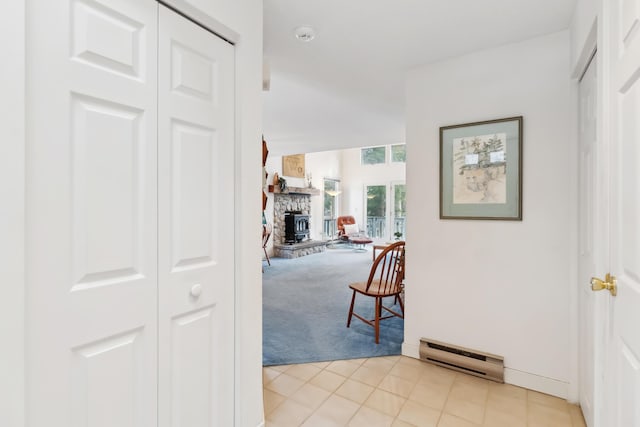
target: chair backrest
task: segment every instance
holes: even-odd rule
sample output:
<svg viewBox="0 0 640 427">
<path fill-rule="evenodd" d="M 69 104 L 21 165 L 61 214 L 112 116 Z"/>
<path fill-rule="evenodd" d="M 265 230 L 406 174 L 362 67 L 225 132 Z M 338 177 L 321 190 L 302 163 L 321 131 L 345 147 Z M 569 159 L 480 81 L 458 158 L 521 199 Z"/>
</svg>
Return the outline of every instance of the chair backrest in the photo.
<svg viewBox="0 0 640 427">
<path fill-rule="evenodd" d="M 336 224 L 338 232 L 338 236 L 341 236 L 345 234 L 344 227 L 345 224 L 356 224 L 356 219 L 352 216 L 339 216 L 336 220 Z"/>
<path fill-rule="evenodd" d="M 366 288 L 367 292 L 372 283 L 379 283 L 381 293 L 393 294 L 401 291 L 401 285 L 404 279 L 405 257 L 405 241 L 398 241 L 386 247 L 377 257 L 372 265 Z"/>
</svg>

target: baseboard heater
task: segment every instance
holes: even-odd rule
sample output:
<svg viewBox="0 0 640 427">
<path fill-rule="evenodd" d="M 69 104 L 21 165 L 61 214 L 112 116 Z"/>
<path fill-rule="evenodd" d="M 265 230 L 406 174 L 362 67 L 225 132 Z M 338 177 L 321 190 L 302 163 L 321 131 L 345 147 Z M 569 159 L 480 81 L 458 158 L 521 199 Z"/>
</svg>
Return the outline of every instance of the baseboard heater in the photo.
<svg viewBox="0 0 640 427">
<path fill-rule="evenodd" d="M 504 358 L 499 356 L 453 345 L 426 338 L 420 339 L 420 359 L 440 366 L 498 382 L 504 383 Z"/>
</svg>

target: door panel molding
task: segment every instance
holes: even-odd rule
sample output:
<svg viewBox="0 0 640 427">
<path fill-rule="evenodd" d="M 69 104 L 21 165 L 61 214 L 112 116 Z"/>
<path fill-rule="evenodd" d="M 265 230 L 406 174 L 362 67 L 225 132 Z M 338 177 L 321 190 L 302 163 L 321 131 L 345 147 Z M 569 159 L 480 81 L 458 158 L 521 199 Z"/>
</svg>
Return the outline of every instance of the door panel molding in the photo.
<svg viewBox="0 0 640 427">
<path fill-rule="evenodd" d="M 227 180 L 235 174 L 234 46 L 162 6 L 159 11 L 159 57 L 158 154 L 159 170 L 164 171 L 159 177 L 159 214 L 158 223 L 159 253 L 159 425 L 165 427 L 181 425 L 233 426 L 234 408 L 234 343 L 235 245 L 234 234 L 235 198 Z"/>
<path fill-rule="evenodd" d="M 27 272 L 26 335 L 29 369 L 26 394 L 28 426 L 57 425 L 79 426 L 95 422 L 126 426 L 155 426 L 157 422 L 157 143 L 157 3 L 153 0 L 68 0 L 53 3 L 45 0 L 31 0 L 27 27 L 29 59 L 27 111 L 30 129 L 26 142 L 26 268 Z"/>
</svg>

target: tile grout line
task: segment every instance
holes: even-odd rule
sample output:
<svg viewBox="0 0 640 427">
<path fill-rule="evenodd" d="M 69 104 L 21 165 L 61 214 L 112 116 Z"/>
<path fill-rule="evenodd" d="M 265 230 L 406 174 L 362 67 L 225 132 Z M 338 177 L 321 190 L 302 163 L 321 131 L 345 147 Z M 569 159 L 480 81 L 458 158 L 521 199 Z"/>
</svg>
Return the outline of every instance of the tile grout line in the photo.
<svg viewBox="0 0 640 427">
<path fill-rule="evenodd" d="M 490 384 L 487 384 L 488 388 L 487 387 L 487 392 L 484 400 L 483 411 L 482 421 L 481 425 L 485 426 L 486 422 L 487 408 L 488 404 L 489 396 L 491 388 Z"/>
<path fill-rule="evenodd" d="M 316 414 L 318 410 L 330 397 L 334 395 L 337 390 L 340 386 L 338 386 L 333 392 L 329 392 L 328 396 L 324 398 L 320 404 L 313 410 L 309 416 L 304 419 L 300 425 L 300 426 L 304 425 L 305 422 L 315 414 Z M 308 380 L 305 384 L 310 384 L 313 378 L 317 377 L 320 373 L 324 372 L 326 367 L 328 367 L 330 365 L 327 365 L 327 366 L 323 368 L 321 368 L 320 372 L 319 372 Z M 317 387 L 325 391 L 327 391 L 320 387 L 316 386 Z M 343 381 L 342 385 L 345 382 Z M 332 371 L 327 371 L 330 372 Z"/>
</svg>

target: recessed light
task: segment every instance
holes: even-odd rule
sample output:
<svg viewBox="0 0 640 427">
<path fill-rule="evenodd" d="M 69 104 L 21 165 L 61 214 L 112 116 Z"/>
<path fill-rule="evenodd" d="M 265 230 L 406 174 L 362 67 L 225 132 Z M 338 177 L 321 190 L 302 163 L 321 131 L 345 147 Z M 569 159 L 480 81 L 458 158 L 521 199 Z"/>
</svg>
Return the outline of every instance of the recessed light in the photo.
<svg viewBox="0 0 640 427">
<path fill-rule="evenodd" d="M 315 38 L 315 33 L 314 29 L 308 26 L 300 26 L 295 29 L 294 33 L 296 38 L 301 41 L 304 42 L 309 42 Z"/>
</svg>

